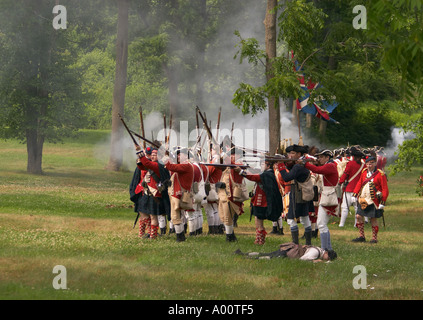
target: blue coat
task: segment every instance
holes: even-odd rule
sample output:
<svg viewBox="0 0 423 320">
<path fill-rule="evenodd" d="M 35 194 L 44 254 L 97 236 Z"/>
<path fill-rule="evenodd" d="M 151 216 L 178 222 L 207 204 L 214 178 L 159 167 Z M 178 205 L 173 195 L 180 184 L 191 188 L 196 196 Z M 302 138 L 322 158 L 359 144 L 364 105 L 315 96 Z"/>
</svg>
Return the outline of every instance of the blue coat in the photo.
<svg viewBox="0 0 423 320">
<path fill-rule="evenodd" d="M 308 216 L 310 212 L 314 212 L 313 200 L 305 203 L 295 203 L 295 193 L 292 185 L 291 190 L 289 197 L 289 201 L 290 205 L 289 206 L 287 218 L 292 219 L 298 218 L 302 216 Z M 288 173 L 285 169 L 280 171 L 282 177 L 285 182 L 293 181 L 303 182 L 307 179 L 311 172 L 303 166 L 296 163 L 290 170 Z"/>
</svg>

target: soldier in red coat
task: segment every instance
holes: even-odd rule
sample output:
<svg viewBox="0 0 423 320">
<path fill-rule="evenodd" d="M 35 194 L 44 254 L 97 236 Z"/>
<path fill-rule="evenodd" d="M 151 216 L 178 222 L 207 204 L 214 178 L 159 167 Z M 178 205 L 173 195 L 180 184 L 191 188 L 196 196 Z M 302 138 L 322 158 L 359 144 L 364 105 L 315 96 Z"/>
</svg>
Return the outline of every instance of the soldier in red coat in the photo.
<svg viewBox="0 0 423 320">
<path fill-rule="evenodd" d="M 339 227 L 344 227 L 346 219 L 348 215 L 349 209 L 350 206 L 354 206 L 355 214 L 357 211 L 357 207 L 356 203 L 353 203 L 351 198 L 355 187 L 357 183 L 360 179 L 360 174 L 364 167 L 364 154 L 361 150 L 356 147 L 350 147 L 350 153 L 352 157 L 352 160 L 348 161 L 344 172 L 340 178 L 338 183 L 341 185 L 344 185 L 341 209 L 341 217 Z"/>
<path fill-rule="evenodd" d="M 362 172 L 359 180 L 354 190 L 353 199 L 352 199 L 355 203 L 358 199 L 357 222 L 357 227 L 359 231 L 359 237 L 353 240 L 355 242 L 365 242 L 364 225 L 363 217 L 369 217 L 372 227 L 372 238 L 371 243 L 378 243 L 377 236 L 379 228 L 377 218 L 382 217 L 385 204 L 389 194 L 386 176 L 382 170 L 376 168 L 377 162 L 376 157 L 370 157 L 366 159 L 366 167 Z"/>
<path fill-rule="evenodd" d="M 280 172 L 282 170 L 286 169 L 285 163 L 275 163 L 274 166 L 274 172 L 279 186 L 279 190 L 282 196 L 283 208 L 281 215 L 277 221 L 273 222 L 273 228 L 271 234 L 277 234 L 284 235 L 283 228 L 283 219 L 287 220 L 285 219 L 288 213 L 289 205 L 289 195 L 291 187 L 290 183 L 284 181 Z"/>
<path fill-rule="evenodd" d="M 251 213 L 255 216 L 256 234 L 255 244 L 264 245 L 266 236 L 267 233 L 264 226 L 264 220 L 277 221 L 280 217 L 283 210 L 282 198 L 279 190 L 279 186 L 273 168 L 274 163 L 270 161 L 265 161 L 263 174 L 249 174 L 245 171 L 240 169 L 239 167 L 234 170 L 240 174 L 240 175 L 251 181 L 256 182 L 254 195 L 251 201 L 252 206 Z"/>
<path fill-rule="evenodd" d="M 218 210 L 220 219 L 224 225 L 226 236 L 226 241 L 232 242 L 237 240 L 234 231 L 234 222 L 237 217 L 243 213 L 243 201 L 247 200 L 248 194 L 244 194 L 246 190 L 244 178 L 241 176 L 231 168 L 226 168 L 222 173 L 221 178 L 218 184 L 219 206 Z M 242 151 L 234 148 L 229 150 L 230 156 L 224 157 L 224 164 L 242 164 L 237 162 L 242 155 Z M 240 191 L 239 195 L 234 193 Z"/>
<path fill-rule="evenodd" d="M 335 190 L 335 188 L 338 182 L 338 172 L 336 163 L 332 160 L 333 156 L 332 152 L 329 150 L 324 150 L 316 155 L 318 159 L 319 166 L 314 165 L 309 162 L 305 162 L 305 167 L 311 171 L 323 175 L 323 190 L 320 198 L 317 221 L 317 226 L 320 233 L 321 243 L 321 247 L 326 250 L 333 250 L 331 245 L 330 234 L 327 224 L 331 215 L 337 215 L 338 199 Z"/>
<path fill-rule="evenodd" d="M 192 194 L 192 188 L 195 177 L 195 170 L 196 172 L 195 166 L 188 161 L 188 150 L 185 148 L 178 148 L 176 151 L 177 163 L 173 164 L 169 160 L 165 163 L 165 167 L 172 173 L 171 178 L 172 184 L 169 188 L 169 193 L 171 208 L 171 217 L 175 230 L 177 242 L 185 241 L 184 218 L 184 214 L 186 210 L 193 211 L 194 206 L 193 199 L 189 200 L 187 196 L 187 203 L 183 203 L 185 199 L 182 197 L 186 195 Z M 193 220 L 191 220 L 192 229 L 193 227 Z M 193 232 L 196 230 L 191 230 L 189 231 Z M 197 174 L 198 177 L 199 172 Z"/>
<path fill-rule="evenodd" d="M 149 216 L 151 222 L 150 231 L 150 239 L 156 239 L 157 237 L 159 227 L 158 216 L 161 215 L 165 215 L 170 213 L 170 208 L 169 197 L 168 197 L 166 184 L 169 180 L 170 176 L 168 171 L 162 165 L 158 163 L 157 154 L 157 149 L 151 148 L 145 152 L 151 151 L 150 160 L 145 154 L 138 145 L 136 148 L 138 156 L 137 164 L 140 170 L 146 172 L 142 180 L 143 196 L 140 205 L 142 209 L 141 216 L 142 220 Z"/>
</svg>

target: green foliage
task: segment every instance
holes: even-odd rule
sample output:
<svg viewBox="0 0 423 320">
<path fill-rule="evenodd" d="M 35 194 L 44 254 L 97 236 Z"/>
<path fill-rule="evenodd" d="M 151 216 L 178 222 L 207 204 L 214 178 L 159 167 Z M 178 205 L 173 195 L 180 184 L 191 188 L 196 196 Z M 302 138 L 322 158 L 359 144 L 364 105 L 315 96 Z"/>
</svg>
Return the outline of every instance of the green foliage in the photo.
<svg viewBox="0 0 423 320">
<path fill-rule="evenodd" d="M 0 16 L 0 32 L 2 45 L 0 49 L 0 101 L 2 109 L 0 120 L 0 136 L 4 138 L 15 137 L 25 142 L 27 130 L 36 130 L 38 136 L 53 142 L 58 141 L 64 136 L 68 136 L 84 123 L 83 107 L 80 89 L 80 71 L 74 65 L 76 53 L 72 44 L 73 33 L 60 33 L 53 29 L 51 21 L 42 18 L 51 12 L 54 1 L 43 2 L 43 6 L 35 8 L 33 3 L 29 4 L 23 1 L 3 1 L 4 6 L 10 5 L 13 10 L 1 11 Z"/>
<path fill-rule="evenodd" d="M 234 104 L 241 108 L 243 114 L 250 114 L 250 113 L 254 116 L 257 112 L 265 110 L 267 106 L 266 97 L 261 87 L 256 88 L 248 84 L 241 83 L 239 88 L 235 93 L 234 98 L 232 101 Z"/>
<path fill-rule="evenodd" d="M 423 11 L 421 10 L 423 3 L 421 0 L 370 0 L 368 6 L 368 11 L 369 33 L 375 40 L 383 46 L 383 53 L 382 62 L 385 67 L 390 69 L 399 70 L 402 77 L 402 93 L 409 99 L 422 98 L 423 94 Z"/>
<path fill-rule="evenodd" d="M 311 57 L 318 47 L 318 43 L 315 40 L 315 35 L 324 28 L 324 20 L 327 16 L 322 10 L 315 7 L 314 3 L 303 0 L 295 0 L 279 5 L 279 9 L 283 9 L 278 18 L 279 30 L 278 40 L 288 43 L 288 49 L 293 51 L 295 54 L 295 58 L 299 61 L 303 61 Z"/>
<path fill-rule="evenodd" d="M 404 141 L 398 148 L 398 158 L 394 161 L 396 162 L 389 167 L 391 174 L 396 174 L 399 172 L 404 170 L 409 171 L 414 164 L 419 163 L 423 163 L 423 156 L 421 150 L 423 150 L 423 116 L 421 112 L 417 115 L 416 115 L 411 119 L 406 122 L 402 126 L 404 133 L 414 133 L 414 138 Z"/>
</svg>

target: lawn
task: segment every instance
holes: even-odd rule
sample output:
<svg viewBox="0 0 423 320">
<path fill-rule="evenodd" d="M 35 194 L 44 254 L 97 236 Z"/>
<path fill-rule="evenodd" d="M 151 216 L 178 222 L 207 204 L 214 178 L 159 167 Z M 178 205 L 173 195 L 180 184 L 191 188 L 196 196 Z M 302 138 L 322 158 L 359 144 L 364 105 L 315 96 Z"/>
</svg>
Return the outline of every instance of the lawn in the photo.
<svg viewBox="0 0 423 320">
<path fill-rule="evenodd" d="M 406 299 L 419 300 L 423 298 L 423 218 L 423 199 L 415 193 L 416 181 L 423 168 L 415 167 L 409 172 L 405 172 L 389 177 L 390 194 L 385 213 L 386 227 L 380 220 L 379 244 L 351 243 L 358 233 L 353 226 L 354 218 L 349 215 L 346 228 L 340 229 L 334 218 L 330 226 L 332 243 L 340 258 L 330 263 L 316 263 L 285 259 L 254 260 L 233 254 L 234 250 L 268 252 L 276 250 L 279 244 L 291 240 L 288 226 L 284 224 L 285 236 L 269 235 L 265 245 L 260 247 L 254 245 L 255 230 L 249 216 L 248 202 L 235 230 L 239 241 L 227 244 L 224 236 L 208 236 L 206 220 L 204 226 L 205 235 L 187 238 L 185 243 L 176 243 L 174 235 L 165 235 L 154 241 L 137 238 L 137 228 L 132 228 L 135 216 L 129 197 L 129 187 L 133 168 L 119 172 L 106 172 L 108 133 L 103 131 L 82 131 L 78 138 L 59 144 L 46 144 L 44 148 L 43 167 L 45 174 L 41 176 L 27 175 L 26 170 L 26 146 L 15 141 L 0 141 L 0 279 L 0 299 L 138 299 L 161 300 L 260 300 L 319 299 L 364 300 Z M 55 289 L 53 285 L 57 273 L 53 273 L 53 268 L 58 265 L 66 267 L 66 289 Z M 357 265 L 366 271 L 365 289 L 354 289 L 353 282 L 364 273 L 353 273 Z M 371 228 L 367 224 L 366 233 L 370 238 Z M 266 221 L 266 229 L 271 231 L 271 223 Z M 320 246 L 320 239 L 314 239 L 313 243 Z M 132 163 L 132 155 L 128 155 L 127 163 Z"/>
</svg>

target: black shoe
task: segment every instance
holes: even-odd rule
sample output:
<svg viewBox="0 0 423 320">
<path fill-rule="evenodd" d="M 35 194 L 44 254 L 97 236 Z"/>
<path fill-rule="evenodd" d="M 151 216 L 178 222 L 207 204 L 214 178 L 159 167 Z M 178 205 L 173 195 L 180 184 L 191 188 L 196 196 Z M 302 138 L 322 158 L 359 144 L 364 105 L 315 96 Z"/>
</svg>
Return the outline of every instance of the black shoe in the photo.
<svg viewBox="0 0 423 320">
<path fill-rule="evenodd" d="M 166 227 L 162 228 L 160 228 L 160 235 L 165 235 L 166 233 Z"/>
<path fill-rule="evenodd" d="M 317 239 L 318 235 L 318 229 L 314 229 L 316 230 L 312 231 L 312 237 Z"/>
<path fill-rule="evenodd" d="M 370 243 L 378 243 L 378 240 L 373 239 L 368 242 Z"/>
<path fill-rule="evenodd" d="M 352 242 L 366 242 L 366 241 L 365 237 L 360 237 L 353 239 Z"/>
<path fill-rule="evenodd" d="M 278 227 L 277 226 L 273 226 L 272 231 L 271 230 L 270 234 L 279 234 L 278 229 Z"/>
<path fill-rule="evenodd" d="M 185 234 L 183 231 L 182 233 L 176 234 L 176 241 L 178 242 L 182 242 L 186 240 Z"/>
<path fill-rule="evenodd" d="M 226 241 L 229 242 L 233 242 L 237 241 L 237 239 L 234 233 L 230 234 L 226 234 Z"/>
</svg>

